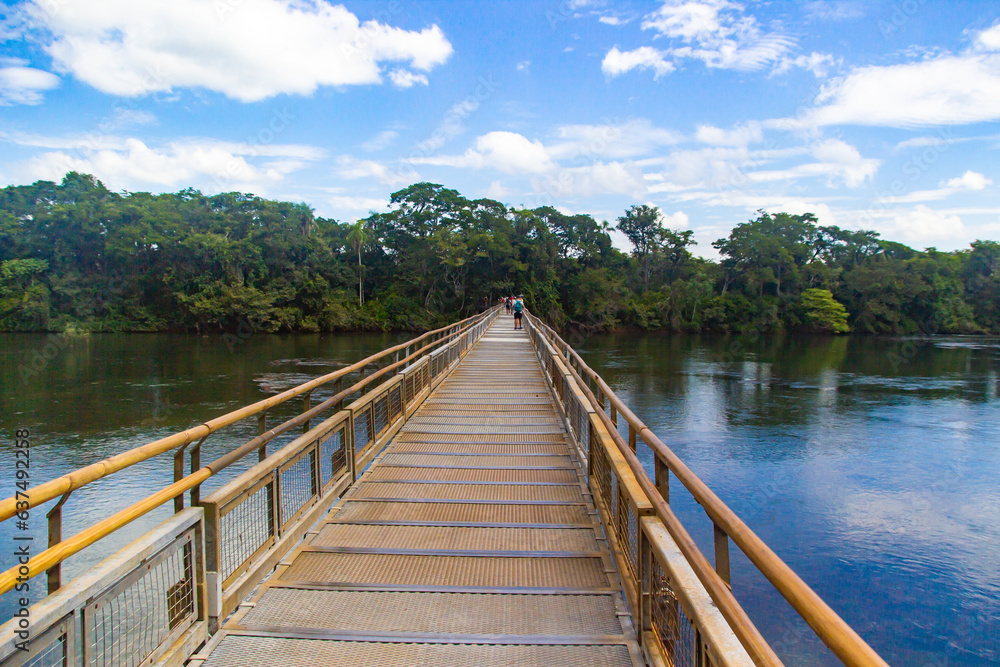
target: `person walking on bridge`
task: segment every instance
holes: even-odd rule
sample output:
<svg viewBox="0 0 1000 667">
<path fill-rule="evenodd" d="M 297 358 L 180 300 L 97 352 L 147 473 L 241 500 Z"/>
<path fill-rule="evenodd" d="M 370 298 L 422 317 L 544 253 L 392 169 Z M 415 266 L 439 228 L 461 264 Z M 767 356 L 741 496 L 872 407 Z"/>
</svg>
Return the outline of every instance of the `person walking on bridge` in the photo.
<svg viewBox="0 0 1000 667">
<path fill-rule="evenodd" d="M 523 329 L 522 319 L 523 311 L 523 295 L 519 295 L 514 301 L 512 309 L 514 313 L 514 329 Z"/>
</svg>

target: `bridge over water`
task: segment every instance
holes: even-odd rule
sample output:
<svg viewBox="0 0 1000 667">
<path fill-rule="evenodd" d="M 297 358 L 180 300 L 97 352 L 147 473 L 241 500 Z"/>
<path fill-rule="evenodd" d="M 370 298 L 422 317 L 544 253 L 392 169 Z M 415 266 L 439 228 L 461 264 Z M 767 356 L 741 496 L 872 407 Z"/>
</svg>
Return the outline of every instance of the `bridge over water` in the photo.
<svg viewBox="0 0 1000 667">
<path fill-rule="evenodd" d="M 36 487 L 26 494 L 30 507 L 61 498 L 49 513 L 50 548 L 0 576 L 0 592 L 9 591 L 21 579 L 46 574 L 50 595 L 31 607 L 28 628 L 17 617 L 0 627 L 0 665 L 334 665 L 781 665 L 780 659 L 750 621 L 729 585 L 730 541 L 734 542 L 846 665 L 886 664 L 719 500 L 633 413 L 555 332 L 529 314 L 523 330 L 514 330 L 511 319 L 493 310 L 403 344 L 258 403 Z M 175 483 L 72 537 L 62 537 L 61 506 L 72 491 L 153 457 L 173 454 Z M 71 582 L 62 583 L 61 562 L 166 502 L 176 510 L 167 521 Z M 714 564 L 710 564 L 669 508 L 669 478 L 688 487 L 714 524 Z M 211 464 L 201 465 L 200 446 L 212 434 L 247 419 L 257 419 L 259 435 Z M 200 487 L 224 469 L 256 453 L 257 463 L 204 496 Z M 268 429 L 267 413 L 295 398 L 303 401 L 298 415 Z M 648 477 L 635 453 L 638 445 L 652 449 L 655 475 Z M 14 497 L 0 504 L 0 519 L 9 520 L 25 507 Z M 298 428 L 304 432 L 268 455 L 267 447 Z"/>
</svg>

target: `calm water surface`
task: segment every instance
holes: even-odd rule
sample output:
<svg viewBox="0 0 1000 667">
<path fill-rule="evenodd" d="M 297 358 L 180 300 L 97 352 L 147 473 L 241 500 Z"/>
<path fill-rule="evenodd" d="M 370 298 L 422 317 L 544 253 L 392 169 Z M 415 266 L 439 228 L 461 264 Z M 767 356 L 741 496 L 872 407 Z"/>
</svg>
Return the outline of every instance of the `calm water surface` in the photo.
<svg viewBox="0 0 1000 667">
<path fill-rule="evenodd" d="M 975 338 L 908 339 L 614 335 L 571 341 L 632 409 L 787 562 L 893 665 L 1000 665 L 1000 340 Z M 0 485 L 6 498 L 13 491 L 11 442 L 15 428 L 32 430 L 33 483 L 45 480 L 270 395 L 404 339 L 398 335 L 254 336 L 247 340 L 171 335 L 97 335 L 78 339 L 0 334 Z M 734 546 L 732 583 L 739 599 L 788 665 L 837 664 Z M 169 459 L 152 461 L 76 492 L 67 505 L 64 534 L 69 535 L 160 488 L 172 477 Z M 711 553 L 711 523 L 675 479 L 671 489 L 672 505 L 706 553 Z M 207 461 L 256 434 L 255 422 L 210 437 L 202 460 Z M 110 554 L 113 545 L 100 543 L 67 563 L 66 579 Z M 167 517 L 166 508 L 130 525 L 127 534 L 135 538 Z M 44 508 L 32 511 L 30 531 L 40 549 L 45 540 Z M 1 543 L 10 546 L 13 528 L 8 521 L 0 526 Z M 237 465 L 213 483 L 211 489 L 245 468 Z M 0 600 L 0 619 L 10 615 L 11 600 Z M 3 569 L 14 564 L 4 546 Z M 36 580 L 32 593 L 40 597 L 44 583 Z"/>
<path fill-rule="evenodd" d="M 637 414 L 814 589 L 893 665 L 1000 665 L 1000 401 L 998 395 L 1000 340 L 971 338 L 903 339 L 768 337 L 674 337 L 613 335 L 575 341 L 582 355 Z M 733 586 L 738 598 L 787 664 L 838 664 L 748 561 L 733 548 Z M 678 482 L 672 480 L 671 503 L 705 553 L 712 554 L 711 522 Z"/>
</svg>

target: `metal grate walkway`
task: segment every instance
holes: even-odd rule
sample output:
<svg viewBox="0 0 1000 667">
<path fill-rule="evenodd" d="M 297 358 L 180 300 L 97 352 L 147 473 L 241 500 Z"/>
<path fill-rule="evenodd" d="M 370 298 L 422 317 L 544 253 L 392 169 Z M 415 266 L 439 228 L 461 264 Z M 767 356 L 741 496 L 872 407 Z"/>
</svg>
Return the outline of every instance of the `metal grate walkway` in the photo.
<svg viewBox="0 0 1000 667">
<path fill-rule="evenodd" d="M 215 639 L 205 667 L 352 665 L 554 665 L 637 666 L 643 663 L 593 504 L 526 333 L 514 330 L 511 317 L 502 317 L 424 403 L 325 520 L 234 615 Z"/>
</svg>

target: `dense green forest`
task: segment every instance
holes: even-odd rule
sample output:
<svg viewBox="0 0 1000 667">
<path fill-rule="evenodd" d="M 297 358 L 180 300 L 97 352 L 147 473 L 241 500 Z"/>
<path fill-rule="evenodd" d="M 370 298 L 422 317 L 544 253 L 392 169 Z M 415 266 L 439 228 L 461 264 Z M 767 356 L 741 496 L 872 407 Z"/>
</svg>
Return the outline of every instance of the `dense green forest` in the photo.
<svg viewBox="0 0 1000 667">
<path fill-rule="evenodd" d="M 214 331 L 244 328 L 265 332 L 364 329 L 425 329 L 474 312 L 507 293 L 524 293 L 527 307 L 558 327 L 600 330 L 628 327 L 677 331 L 807 331 L 881 333 L 1000 333 L 1000 243 L 980 240 L 961 252 L 918 251 L 867 232 L 818 225 L 815 216 L 763 212 L 714 243 L 722 261 L 708 261 L 692 255 L 692 232 L 666 229 L 655 207 L 633 206 L 611 225 L 586 215 L 565 215 L 551 207 L 514 209 L 489 199 L 472 200 L 437 184 L 419 183 L 392 194 L 392 211 L 347 224 L 315 216 L 310 207 L 231 192 L 209 197 L 189 188 L 175 194 L 113 193 L 92 177 L 70 172 L 60 184 L 45 181 L 0 190 L 0 331 Z M 628 237 L 634 249 L 628 254 L 613 247 L 608 231 L 616 227 Z"/>
</svg>

